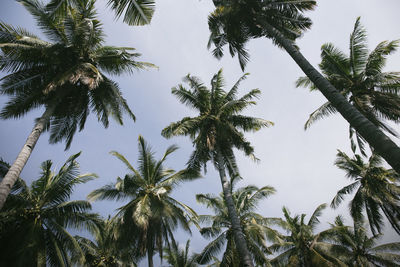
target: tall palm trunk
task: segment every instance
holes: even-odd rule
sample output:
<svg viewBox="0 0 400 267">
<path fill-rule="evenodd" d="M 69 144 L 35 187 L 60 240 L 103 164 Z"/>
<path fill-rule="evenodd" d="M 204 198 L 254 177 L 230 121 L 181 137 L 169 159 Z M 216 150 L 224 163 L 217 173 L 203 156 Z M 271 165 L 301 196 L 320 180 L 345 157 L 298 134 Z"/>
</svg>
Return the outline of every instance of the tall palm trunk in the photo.
<svg viewBox="0 0 400 267">
<path fill-rule="evenodd" d="M 16 159 L 3 179 L 0 184 L 0 211 L 4 205 L 7 198 L 14 184 L 17 180 L 21 172 L 28 160 L 39 138 L 50 118 L 55 108 L 55 104 L 47 108 L 43 114 L 39 119 L 28 137 L 24 145 L 18 155 Z"/>
<path fill-rule="evenodd" d="M 234 235 L 236 248 L 239 254 L 242 261 L 243 266 L 248 267 L 254 267 L 247 245 L 241 226 L 239 218 L 237 214 L 232 195 L 231 190 L 231 184 L 227 177 L 225 173 L 225 169 L 222 156 L 220 152 L 217 152 L 217 164 L 222 186 L 224 198 L 227 208 Z"/>
<path fill-rule="evenodd" d="M 147 250 L 148 262 L 148 267 L 154 267 L 153 258 L 153 249 L 150 244 Z"/>
<path fill-rule="evenodd" d="M 400 148 L 376 126 L 371 122 L 346 100 L 346 99 L 338 90 L 315 69 L 293 44 L 293 42 L 284 37 L 279 31 L 267 23 L 263 23 L 263 27 L 270 35 L 275 37 L 277 42 L 281 45 L 294 60 L 307 76 L 328 100 L 350 124 L 373 148 L 381 156 L 390 164 L 393 169 L 400 173 Z"/>
</svg>

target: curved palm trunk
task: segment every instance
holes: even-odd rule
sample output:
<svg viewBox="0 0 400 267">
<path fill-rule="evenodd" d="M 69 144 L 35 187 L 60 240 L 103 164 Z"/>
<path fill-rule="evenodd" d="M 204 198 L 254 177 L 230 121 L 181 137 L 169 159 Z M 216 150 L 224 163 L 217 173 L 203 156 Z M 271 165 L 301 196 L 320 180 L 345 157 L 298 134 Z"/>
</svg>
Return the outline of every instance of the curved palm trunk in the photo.
<svg viewBox="0 0 400 267">
<path fill-rule="evenodd" d="M 231 190 L 231 185 L 226 176 L 223 161 L 222 155 L 217 151 L 217 163 L 223 191 L 224 198 L 228 211 L 229 216 L 232 226 L 234 236 L 235 240 L 236 248 L 242 260 L 243 266 L 248 267 L 248 266 L 252 267 L 254 266 L 247 245 L 241 226 L 239 218 L 236 212 L 236 209 L 234 204 L 232 195 Z"/>
<path fill-rule="evenodd" d="M 28 160 L 39 138 L 51 116 L 55 108 L 54 104 L 52 107 L 48 107 L 43 114 L 39 119 L 32 130 L 19 154 L 7 173 L 0 183 L 0 210 L 2 209 L 9 194 L 14 184 L 18 178 L 21 172 Z"/>
<path fill-rule="evenodd" d="M 334 86 L 329 83 L 308 61 L 293 44 L 294 43 L 286 38 L 278 31 L 273 27 L 267 23 L 263 23 L 263 27 L 270 35 L 275 37 L 277 42 L 281 45 L 294 60 L 307 76 L 315 85 L 327 99 L 340 113 L 350 124 L 374 149 L 381 156 L 390 164 L 393 169 L 400 173 L 400 148 L 376 126 L 372 123 L 354 107 L 338 92 Z"/>
</svg>

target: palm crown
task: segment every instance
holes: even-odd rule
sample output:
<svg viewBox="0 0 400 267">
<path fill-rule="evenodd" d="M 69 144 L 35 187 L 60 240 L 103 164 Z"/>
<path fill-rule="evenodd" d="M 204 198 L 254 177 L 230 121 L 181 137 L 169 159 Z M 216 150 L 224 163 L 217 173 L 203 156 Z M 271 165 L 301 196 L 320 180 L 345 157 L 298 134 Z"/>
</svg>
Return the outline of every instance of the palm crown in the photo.
<svg viewBox="0 0 400 267">
<path fill-rule="evenodd" d="M 243 132 L 252 131 L 257 131 L 263 127 L 267 127 L 274 124 L 272 122 L 257 118 L 246 116 L 239 114 L 246 108 L 256 103 L 252 99 L 257 97 L 261 92 L 257 89 L 253 89 L 248 93 L 239 98 L 237 96 L 240 82 L 246 78 L 247 74 L 243 75 L 228 92 L 223 90 L 224 82 L 222 75 L 222 69 L 211 79 L 211 89 L 206 88 L 197 77 L 187 75 L 183 80 L 190 85 L 190 91 L 181 85 L 172 89 L 172 93 L 184 104 L 198 111 L 199 115 L 196 117 L 186 117 L 179 121 L 171 124 L 162 131 L 162 136 L 169 137 L 181 135 L 190 136 L 196 148 L 191 157 L 188 164 L 190 168 L 198 168 L 205 165 L 208 160 L 215 159 L 218 152 L 222 154 L 226 162 L 228 167 L 237 170 L 235 159 L 232 148 L 236 148 L 243 151 L 247 155 L 254 157 L 253 153 L 254 149 L 251 145 L 245 138 Z"/>
<path fill-rule="evenodd" d="M 280 254 L 273 259 L 271 261 L 272 266 L 299 266 L 303 267 L 320 266 L 343 266 L 341 261 L 333 256 L 332 255 L 330 249 L 332 245 L 324 241 L 333 235 L 336 229 L 329 229 L 316 234 L 315 231 L 319 223 L 320 223 L 319 218 L 322 214 L 322 210 L 326 208 L 326 204 L 320 204 L 313 213 L 308 221 L 305 220 L 306 214 L 296 215 L 292 216 L 287 208 L 283 208 L 285 220 L 280 221 L 279 225 L 290 234 L 286 236 L 280 236 L 282 238 L 269 247 L 273 252 L 279 252 Z"/>
<path fill-rule="evenodd" d="M 57 174 L 51 171 L 52 164 L 50 160 L 43 162 L 41 167 L 42 171 L 41 177 L 28 187 L 22 179 L 18 180 L 5 204 L 0 217 L 0 234 L 2 257 L 0 261 L 5 266 L 28 266 L 34 264 L 40 266 L 46 266 L 46 262 L 51 266 L 63 266 L 68 265 L 70 261 L 69 257 L 70 253 L 76 253 L 81 260 L 82 252 L 75 238 L 68 233 L 67 229 L 84 229 L 92 231 L 100 225 L 97 214 L 88 213 L 91 209 L 90 203 L 83 200 L 69 200 L 75 186 L 86 182 L 94 178 L 95 174 L 79 174 L 79 166 L 75 159 L 80 155 L 76 154 L 69 158 Z"/>
<path fill-rule="evenodd" d="M 80 0 L 76 6 L 62 19 L 51 16 L 46 7 L 36 0 L 20 1 L 35 18 L 39 26 L 51 42 L 45 41 L 27 31 L 4 23 L 0 23 L 0 69 L 10 73 L 1 79 L 1 93 L 12 96 L 10 100 L 2 110 L 0 114 L 2 118 L 17 118 L 38 107 L 44 106 L 53 110 L 49 124 L 51 132 L 50 137 L 50 143 L 58 142 L 65 139 L 67 148 L 70 146 L 73 136 L 77 129 L 82 130 L 90 111 L 94 112 L 103 125 L 107 127 L 109 123 L 108 117 L 112 116 L 122 125 L 122 113 L 127 113 L 131 118 L 135 118 L 122 95 L 117 84 L 106 76 L 104 72 L 116 75 L 149 66 L 152 64 L 134 61 L 140 54 L 134 53 L 132 48 L 122 48 L 103 45 L 104 34 L 100 23 L 96 18 L 93 0 Z"/>
<path fill-rule="evenodd" d="M 369 52 L 367 47 L 366 32 L 360 23 L 360 17 L 356 21 L 353 32 L 350 36 L 350 52 L 348 56 L 340 50 L 330 43 L 324 44 L 321 49 L 321 56 L 322 60 L 319 66 L 324 75 L 348 100 L 353 105 L 367 118 L 373 123 L 391 134 L 396 136 L 396 132 L 385 123 L 385 120 L 390 120 L 394 122 L 400 122 L 400 98 L 398 94 L 400 90 L 400 72 L 382 72 L 386 62 L 387 56 L 396 51 L 399 41 L 384 41 L 378 44 L 374 50 Z M 337 112 L 330 102 L 327 102 L 311 114 L 304 127 L 307 128 L 316 121 Z M 306 86 L 313 90 L 318 90 L 308 77 L 301 77 L 296 81 L 296 86 Z M 356 131 L 356 139 L 362 153 L 364 154 L 364 140 Z M 355 151 L 356 143 L 352 137 L 352 150 Z M 351 138 L 355 131 L 350 125 Z"/>
<path fill-rule="evenodd" d="M 98 267 L 102 266 L 113 267 L 121 267 L 119 266 L 133 267 L 137 266 L 135 263 L 137 259 L 135 252 L 130 246 L 120 246 L 120 242 L 118 242 L 120 233 L 118 228 L 119 228 L 121 221 L 116 218 L 109 219 L 102 221 L 93 233 L 94 241 L 80 236 L 75 236 L 78 243 L 84 254 L 84 262 L 83 266 L 92 267 Z M 82 256 L 79 254 L 73 254 L 72 259 L 74 263 L 82 265 Z"/>
<path fill-rule="evenodd" d="M 116 19 L 123 15 L 123 22 L 124 22 L 130 25 L 145 25 L 150 23 L 155 10 L 155 0 L 108 0 L 108 4 L 115 12 Z M 64 16 L 69 12 L 71 8 L 74 8 L 80 4 L 81 0 L 51 0 L 47 6 L 48 12 L 53 16 Z"/>
<path fill-rule="evenodd" d="M 381 233 L 383 224 L 383 218 L 381 214 L 383 212 L 396 232 L 400 234 L 400 209 L 399 205 L 400 197 L 399 175 L 394 170 L 382 168 L 382 159 L 377 154 L 373 154 L 366 163 L 360 155 L 356 155 L 352 158 L 348 157 L 344 152 L 339 151 L 335 163 L 337 167 L 345 171 L 347 177 L 354 181 L 349 185 L 344 187 L 338 191 L 336 196 L 332 201 L 331 206 L 336 207 L 340 204 L 346 195 L 356 191 L 354 197 L 349 204 L 350 212 L 355 221 L 362 221 L 364 216 L 362 211 L 366 211 L 371 230 L 373 234 Z"/>
<path fill-rule="evenodd" d="M 191 208 L 175 199 L 170 196 L 171 192 L 176 188 L 178 184 L 186 180 L 190 180 L 199 177 L 197 173 L 191 171 L 183 170 L 176 172 L 163 166 L 167 156 L 174 152 L 178 148 L 175 146 L 170 146 L 159 161 L 155 160 L 153 153 L 141 135 L 139 138 L 139 164 L 137 169 L 130 164 L 123 155 L 116 152 L 111 152 L 126 165 L 131 172 L 122 179 L 118 177 L 116 183 L 105 186 L 90 193 L 88 197 L 92 200 L 101 199 L 111 199 L 120 200 L 127 199 L 130 201 L 119 209 L 118 216 L 122 216 L 123 222 L 122 227 L 128 231 L 135 234 L 126 236 L 122 242 L 132 243 L 136 244 L 140 254 L 148 253 L 151 258 L 153 251 L 157 248 L 161 258 L 162 254 L 163 242 L 168 240 L 171 235 L 173 230 L 179 225 L 186 231 L 190 232 L 189 223 L 189 218 L 197 215 Z M 131 237 L 136 237 L 136 241 Z"/>
<path fill-rule="evenodd" d="M 238 189 L 233 192 L 233 198 L 235 203 L 235 207 L 241 223 L 249 249 L 256 263 L 260 266 L 268 266 L 268 260 L 265 255 L 270 252 L 266 245 L 267 238 L 271 240 L 278 234 L 268 227 L 273 220 L 262 216 L 256 212 L 257 206 L 259 202 L 275 192 L 274 188 L 267 186 L 260 188 L 253 186 L 247 186 Z M 201 233 L 204 237 L 211 238 L 215 238 L 203 250 L 198 256 L 198 261 L 202 264 L 209 263 L 223 248 L 225 243 L 226 246 L 220 266 L 239 266 L 240 259 L 236 249 L 232 226 L 228 213 L 227 207 L 224 201 L 222 194 L 219 197 L 208 194 L 197 194 L 196 198 L 198 202 L 203 204 L 210 208 L 214 211 L 215 215 L 199 215 L 199 221 L 203 223 L 211 224 L 210 226 L 201 228 Z"/>
<path fill-rule="evenodd" d="M 354 266 L 358 267 L 365 266 L 399 266 L 400 262 L 400 256 L 398 252 L 400 248 L 400 242 L 386 243 L 377 245 L 378 240 L 382 237 L 380 234 L 369 237 L 362 221 L 354 222 L 354 227 L 350 227 L 344 226 L 343 220 L 339 215 L 335 220 L 335 224 L 331 225 L 336 229 L 334 234 L 330 240 L 335 243 L 332 252 L 336 254 L 336 257 L 349 266 Z"/>
<path fill-rule="evenodd" d="M 223 46 L 229 43 L 229 50 L 232 56 L 238 55 L 240 65 L 243 70 L 249 58 L 249 56 L 245 48 L 246 42 L 253 38 L 265 37 L 270 38 L 276 43 L 275 36 L 266 31 L 264 27 L 267 24 L 273 27 L 289 40 L 294 40 L 301 36 L 302 31 L 310 28 L 312 24 L 311 20 L 303 15 L 302 12 L 314 9 L 317 1 L 303 0 L 297 1 L 291 0 L 280 1 L 268 0 L 264 1 L 256 0 L 248 0 L 244 1 L 238 0 L 213 0 L 216 8 L 210 15 L 208 21 L 210 31 L 209 48 L 212 43 L 215 47 L 213 54 L 218 58 L 223 57 Z"/>
</svg>

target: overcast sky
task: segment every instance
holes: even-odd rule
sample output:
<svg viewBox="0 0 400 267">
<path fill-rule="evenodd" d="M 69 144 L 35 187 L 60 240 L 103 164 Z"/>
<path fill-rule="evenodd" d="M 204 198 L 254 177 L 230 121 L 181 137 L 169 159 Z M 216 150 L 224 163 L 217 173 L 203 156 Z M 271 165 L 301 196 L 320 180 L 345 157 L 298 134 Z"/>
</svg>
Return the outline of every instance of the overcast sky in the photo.
<svg viewBox="0 0 400 267">
<path fill-rule="evenodd" d="M 135 47 L 142 55 L 140 59 L 157 65 L 160 69 L 137 72 L 130 76 L 114 77 L 138 120 L 134 123 L 127 116 L 123 127 L 114 122 L 105 130 L 94 116 L 90 116 L 83 131 L 76 134 L 70 149 L 64 152 L 64 144 L 48 145 L 48 133 L 43 134 L 21 176 L 29 182 L 38 178 L 40 162 L 49 159 L 53 160 L 55 166 L 59 168 L 71 154 L 82 151 L 82 155 L 78 158 L 82 172 L 93 172 L 99 175 L 98 179 L 76 189 L 74 198 L 83 199 L 94 189 L 114 181 L 116 177 L 124 175 L 127 171 L 122 163 L 107 153 L 113 149 L 121 153 L 136 166 L 138 134 L 143 135 L 160 157 L 169 145 L 176 144 L 181 148 L 170 156 L 167 165 L 178 170 L 183 168 L 192 150 L 192 146 L 188 138 L 174 138 L 167 140 L 160 135 L 161 130 L 171 122 L 194 113 L 171 95 L 171 87 L 181 83 L 182 77 L 189 73 L 199 77 L 208 85 L 213 75 L 222 67 L 228 90 L 243 73 L 239 67 L 238 60 L 227 55 L 220 61 L 212 57 L 206 46 L 209 34 L 206 17 L 213 8 L 211 0 L 164 0 L 156 2 L 157 8 L 150 26 L 130 27 L 115 19 L 112 12 L 105 5 L 106 1 L 98 0 L 99 16 L 104 25 L 107 45 Z M 242 85 L 240 93 L 244 94 L 255 87 L 263 91 L 257 105 L 247 110 L 245 114 L 273 121 L 276 126 L 245 135 L 254 144 L 256 156 L 262 161 L 257 164 L 237 153 L 240 171 L 244 179 L 237 186 L 254 184 L 260 187 L 267 185 L 274 186 L 278 192 L 260 205 L 259 212 L 268 217 L 282 217 L 281 207 L 286 205 L 292 213 L 311 213 L 320 203 L 329 203 L 340 188 L 349 183 L 342 172 L 333 165 L 337 148 L 351 155 L 348 137 L 348 125 L 339 114 L 316 123 L 306 132 L 303 127 L 310 113 L 326 101 L 319 92 L 310 93 L 307 89 L 295 88 L 294 81 L 304 74 L 284 51 L 272 45 L 271 40 L 259 39 L 248 42 L 251 59 L 245 71 L 251 73 Z M 349 37 L 357 17 L 361 15 L 361 21 L 368 33 L 369 47 L 371 51 L 380 41 L 400 39 L 400 0 L 320 0 L 316 10 L 308 13 L 315 25 L 297 41 L 301 51 L 315 67 L 320 61 L 320 48 L 323 43 L 331 42 L 348 54 Z M 0 157 L 12 163 L 33 127 L 33 122 L 44 110 L 37 110 L 18 120 L 0 121 Z M 177 199 L 184 202 L 203 214 L 209 211 L 195 203 L 195 193 L 219 193 L 221 189 L 219 178 L 211 165 L 207 174 L 199 180 L 182 185 L 174 194 Z M 20 4 L 11 0 L 0 0 L 0 20 L 38 33 L 33 20 Z M 325 209 L 321 221 L 321 230 L 339 213 L 347 214 L 347 199 L 338 210 Z M 109 201 L 94 203 L 94 210 L 105 216 L 112 214 L 119 205 Z M 400 51 L 388 58 L 386 71 L 400 71 Z M 194 230 L 191 245 L 193 250 L 199 252 L 207 242 Z M 386 230 L 385 241 L 399 240 L 391 229 Z M 183 243 L 189 236 L 180 232 L 177 237 Z M 6 96 L 0 96 L 0 108 L 7 100 Z"/>
</svg>

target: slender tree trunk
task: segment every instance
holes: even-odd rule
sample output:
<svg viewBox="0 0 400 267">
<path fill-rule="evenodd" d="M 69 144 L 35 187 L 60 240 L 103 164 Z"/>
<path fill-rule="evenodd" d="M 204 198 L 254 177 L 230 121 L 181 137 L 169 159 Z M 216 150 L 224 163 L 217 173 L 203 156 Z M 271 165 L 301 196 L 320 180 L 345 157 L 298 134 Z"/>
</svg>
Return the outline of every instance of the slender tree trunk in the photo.
<svg viewBox="0 0 400 267">
<path fill-rule="evenodd" d="M 294 60 L 307 76 L 315 85 L 327 99 L 340 113 L 350 124 L 374 149 L 380 155 L 400 174 L 400 148 L 375 125 L 371 122 L 346 100 L 346 98 L 327 80 L 315 69 L 293 44 L 293 42 L 284 37 L 279 31 L 267 23 L 263 23 L 263 27 L 270 35 L 275 37 L 277 42 L 281 45 Z"/>
<path fill-rule="evenodd" d="M 229 216 L 232 226 L 235 242 L 236 248 L 239 254 L 243 264 L 243 266 L 250 267 L 254 267 L 247 245 L 241 226 L 239 218 L 237 214 L 232 195 L 231 190 L 231 184 L 227 177 L 225 173 L 225 169 L 222 156 L 219 151 L 217 153 L 217 164 L 222 186 L 224 198 L 228 211 Z"/>
<path fill-rule="evenodd" d="M 150 248 L 149 247 L 147 251 L 148 261 L 148 267 L 154 267 L 153 260 L 153 250 Z"/>
<path fill-rule="evenodd" d="M 55 106 L 47 107 L 43 115 L 39 119 L 31 132 L 16 159 L 2 180 L 0 184 L 0 210 L 2 209 L 7 198 L 14 184 L 18 178 L 21 172 L 28 160 L 39 138 L 51 116 L 54 110 Z"/>
</svg>

